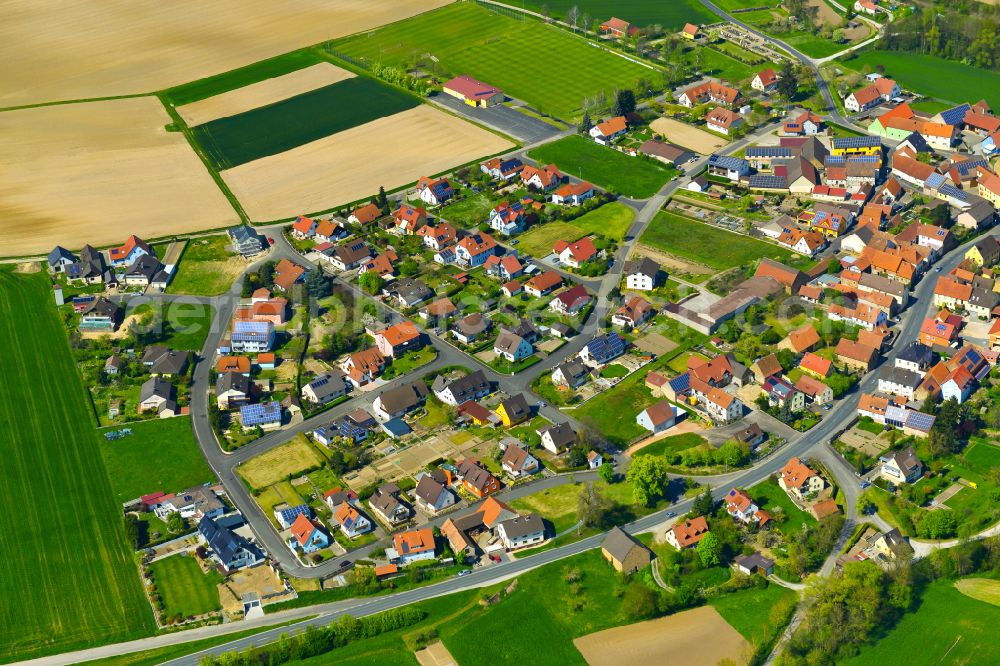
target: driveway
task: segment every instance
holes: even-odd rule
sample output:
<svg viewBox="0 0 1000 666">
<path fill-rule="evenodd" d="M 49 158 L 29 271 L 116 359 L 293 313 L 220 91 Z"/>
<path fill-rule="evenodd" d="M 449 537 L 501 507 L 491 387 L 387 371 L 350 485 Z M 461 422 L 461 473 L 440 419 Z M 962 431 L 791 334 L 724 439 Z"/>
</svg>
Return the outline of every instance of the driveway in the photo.
<svg viewBox="0 0 1000 666">
<path fill-rule="evenodd" d="M 560 130 L 540 120 L 521 113 L 514 109 L 502 105 L 484 108 L 475 108 L 467 105 L 455 98 L 442 94 L 431 97 L 432 101 L 474 121 L 516 138 L 526 145 L 548 140 L 560 134 Z"/>
</svg>

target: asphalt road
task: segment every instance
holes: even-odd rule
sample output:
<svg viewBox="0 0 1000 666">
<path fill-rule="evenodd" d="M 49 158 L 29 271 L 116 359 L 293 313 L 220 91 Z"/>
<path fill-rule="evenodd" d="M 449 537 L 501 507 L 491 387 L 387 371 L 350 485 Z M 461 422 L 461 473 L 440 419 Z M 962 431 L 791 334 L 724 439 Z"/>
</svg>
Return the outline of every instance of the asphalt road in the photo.
<svg viewBox="0 0 1000 666">
<path fill-rule="evenodd" d="M 534 144 L 551 140 L 566 132 L 537 118 L 532 117 L 518 111 L 514 108 L 502 105 L 482 108 L 470 106 L 453 97 L 442 93 L 429 98 L 434 102 L 474 121 L 513 137 L 525 144 Z"/>
</svg>

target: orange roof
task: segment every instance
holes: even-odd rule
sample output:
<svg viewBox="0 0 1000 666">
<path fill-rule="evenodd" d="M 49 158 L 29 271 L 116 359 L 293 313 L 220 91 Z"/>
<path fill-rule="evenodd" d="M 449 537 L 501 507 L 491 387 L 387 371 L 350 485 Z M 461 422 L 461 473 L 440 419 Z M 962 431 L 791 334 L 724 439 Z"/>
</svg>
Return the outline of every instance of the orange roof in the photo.
<svg viewBox="0 0 1000 666">
<path fill-rule="evenodd" d="M 811 477 L 816 476 L 816 472 L 803 463 L 798 457 L 792 457 L 781 470 L 781 476 L 786 487 L 799 488 Z"/>
<path fill-rule="evenodd" d="M 567 183 L 554 191 L 553 196 L 557 196 L 565 198 L 575 195 L 580 196 L 595 188 L 590 182 L 583 181 L 578 183 Z"/>
<path fill-rule="evenodd" d="M 488 497 L 477 510 L 483 515 L 483 522 L 486 526 L 491 528 L 503 512 L 516 513 L 510 506 L 492 497 Z"/>
<path fill-rule="evenodd" d="M 403 344 L 416 339 L 420 337 L 420 332 L 412 322 L 406 321 L 391 325 L 377 334 L 382 337 L 393 347 Z"/>
<path fill-rule="evenodd" d="M 814 398 L 818 395 L 824 392 L 827 388 L 826 384 L 823 383 L 809 375 L 802 375 L 795 384 L 795 388 L 801 392 L 809 396 Z"/>
<path fill-rule="evenodd" d="M 624 116 L 615 116 L 597 125 L 596 128 L 605 136 L 609 136 L 626 130 L 627 128 L 626 120 Z"/>
<path fill-rule="evenodd" d="M 553 249 L 555 253 L 560 254 L 568 248 L 575 261 L 580 262 L 584 262 L 589 260 L 597 254 L 597 250 L 590 238 L 591 237 L 585 237 L 577 241 L 571 242 L 560 240 L 555 243 Z"/>
<path fill-rule="evenodd" d="M 351 354 L 349 358 L 350 363 L 356 368 L 373 372 L 378 372 L 386 360 L 377 347 L 372 347 L 367 349 Z"/>
<path fill-rule="evenodd" d="M 706 121 L 714 125 L 729 128 L 742 119 L 741 115 L 722 107 L 716 107 L 706 115 Z"/>
<path fill-rule="evenodd" d="M 699 30 L 698 26 L 690 23 L 686 23 L 683 29 L 683 33 L 691 35 L 696 35 Z"/>
<path fill-rule="evenodd" d="M 231 372 L 237 372 L 242 374 L 249 373 L 251 368 L 251 363 L 249 357 L 243 356 L 220 356 L 217 362 L 216 371 L 220 373 Z"/>
<path fill-rule="evenodd" d="M 698 517 L 674 524 L 671 529 L 677 542 L 681 548 L 684 548 L 696 544 L 709 532 L 707 522 L 704 516 L 698 516 Z"/>
<path fill-rule="evenodd" d="M 309 539 L 318 527 L 317 525 L 304 514 L 299 514 L 291 527 L 291 532 L 293 536 L 300 545 L 304 546 L 308 543 Z M 350 506 L 345 503 L 343 506 Z"/>
<path fill-rule="evenodd" d="M 773 69 L 768 68 L 758 72 L 755 78 L 759 78 L 762 84 L 766 86 L 771 84 L 777 81 L 777 76 Z"/>
<path fill-rule="evenodd" d="M 400 570 L 396 564 L 386 564 L 374 567 L 374 572 L 377 577 L 395 574 Z"/>
<path fill-rule="evenodd" d="M 748 509 L 753 502 L 749 495 L 740 489 L 732 488 L 727 495 L 727 509 L 734 510 L 742 512 Z"/>
<path fill-rule="evenodd" d="M 528 280 L 525 286 L 540 291 L 546 291 L 562 284 L 562 277 L 554 271 L 547 271 Z"/>
<path fill-rule="evenodd" d="M 258 365 L 265 364 L 274 364 L 276 360 L 276 356 L 273 352 L 259 353 L 256 358 Z"/>
<path fill-rule="evenodd" d="M 303 216 L 299 216 L 296 221 L 292 225 L 293 230 L 303 234 L 309 233 L 314 227 L 315 221 L 310 218 Z"/>
<path fill-rule="evenodd" d="M 794 351 L 798 352 L 802 352 L 820 343 L 820 336 L 811 324 L 807 324 L 801 328 L 793 331 L 788 334 L 789 341 Z"/>
<path fill-rule="evenodd" d="M 861 395 L 859 399 L 858 410 L 876 414 L 884 414 L 889 404 L 889 398 L 866 393 Z"/>
<path fill-rule="evenodd" d="M 843 357 L 847 359 L 867 363 L 871 363 L 875 354 L 875 350 L 871 347 L 845 338 L 842 338 L 838 343 L 835 351 L 838 357 Z"/>
<path fill-rule="evenodd" d="M 713 387 L 706 393 L 706 400 L 724 409 L 728 409 L 735 399 L 734 396 L 719 388 Z"/>
<path fill-rule="evenodd" d="M 275 267 L 275 273 L 274 284 L 287 292 L 294 284 L 305 272 L 305 268 L 287 259 L 281 259 Z"/>
<path fill-rule="evenodd" d="M 375 203 L 369 203 L 354 210 L 352 214 L 360 224 L 364 224 L 369 223 L 377 219 L 381 216 L 381 210 Z"/>
<path fill-rule="evenodd" d="M 393 547 L 399 555 L 408 555 L 417 554 L 429 551 L 434 551 L 435 545 L 433 531 L 430 527 L 417 530 L 399 533 L 393 535 Z"/>
<path fill-rule="evenodd" d="M 488 234 L 484 232 L 478 232 L 478 233 L 467 236 L 458 242 L 458 246 L 466 250 L 471 254 L 475 256 L 487 251 L 492 251 L 496 246 L 495 240 Z"/>
<path fill-rule="evenodd" d="M 344 502 L 339 505 L 335 515 L 335 519 L 340 525 L 344 525 L 350 522 L 350 524 L 354 524 L 360 516 L 360 512 L 348 502 Z M 301 514 L 299 518 L 303 517 Z"/>
<path fill-rule="evenodd" d="M 840 509 L 836 502 L 832 497 L 814 504 L 811 508 L 811 511 L 817 519 L 822 519 L 828 516 L 839 513 Z"/>
<path fill-rule="evenodd" d="M 935 295 L 967 302 L 971 296 L 972 290 L 972 285 L 963 284 L 946 276 L 941 276 L 936 283 L 934 293 Z"/>
</svg>

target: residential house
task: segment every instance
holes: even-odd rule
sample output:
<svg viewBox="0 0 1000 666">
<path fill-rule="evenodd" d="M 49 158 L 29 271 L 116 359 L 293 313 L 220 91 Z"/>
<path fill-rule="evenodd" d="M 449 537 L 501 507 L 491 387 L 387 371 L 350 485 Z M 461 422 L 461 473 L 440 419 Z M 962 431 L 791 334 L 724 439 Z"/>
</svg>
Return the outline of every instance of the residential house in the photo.
<svg viewBox="0 0 1000 666">
<path fill-rule="evenodd" d="M 594 197 L 596 193 L 595 187 L 591 183 L 584 181 L 574 183 L 567 183 L 554 190 L 551 196 L 552 203 L 559 205 L 570 205 L 577 206 L 582 205 L 585 201 Z"/>
<path fill-rule="evenodd" d="M 446 222 L 440 222 L 434 226 L 428 225 L 423 226 L 418 229 L 417 235 L 421 237 L 425 246 L 437 251 L 441 250 L 455 242 L 457 238 L 457 231 L 454 226 Z"/>
<path fill-rule="evenodd" d="M 588 381 L 590 371 L 584 363 L 578 359 L 571 359 L 556 366 L 551 375 L 551 379 L 556 386 L 563 386 L 571 388 L 577 388 Z"/>
<path fill-rule="evenodd" d="M 318 522 L 300 514 L 291 527 L 291 536 L 288 540 L 288 545 L 293 552 L 299 552 L 303 554 L 313 553 L 330 545 L 330 538 L 322 528 Z"/>
<path fill-rule="evenodd" d="M 275 266 L 274 286 L 282 291 L 289 292 L 295 283 L 300 282 L 308 269 L 298 264 L 287 259 L 281 259 Z"/>
<path fill-rule="evenodd" d="M 651 550 L 616 525 L 610 530 L 602 543 L 602 554 L 618 572 L 628 575 L 641 570 L 650 565 L 654 556 Z"/>
<path fill-rule="evenodd" d="M 585 307 L 591 301 L 591 297 L 583 285 L 577 284 L 556 295 L 549 303 L 549 309 L 564 315 L 571 315 L 575 314 Z"/>
<path fill-rule="evenodd" d="M 434 559 L 436 552 L 435 540 L 432 528 L 428 527 L 422 529 L 393 534 L 393 547 L 385 550 L 390 561 L 401 566 L 405 566 L 414 562 Z"/>
<path fill-rule="evenodd" d="M 457 464 L 458 475 L 461 480 L 462 487 L 477 497 L 482 498 L 500 489 L 499 480 L 476 460 L 472 458 L 467 458 Z"/>
<path fill-rule="evenodd" d="M 658 263 L 647 257 L 641 257 L 626 262 L 624 267 L 625 283 L 626 289 L 633 290 L 651 291 L 658 286 L 661 269 Z"/>
<path fill-rule="evenodd" d="M 417 380 L 385 391 L 376 398 L 373 404 L 373 412 L 382 421 L 399 418 L 422 404 L 426 398 L 428 392 L 425 382 Z"/>
<path fill-rule="evenodd" d="M 145 255 L 151 256 L 155 259 L 155 253 L 151 247 L 144 241 L 135 235 L 130 235 L 126 241 L 122 246 L 111 248 L 108 252 L 111 265 L 115 267 L 120 267 L 133 264 L 140 256 Z"/>
<path fill-rule="evenodd" d="M 418 179 L 416 189 L 418 196 L 424 203 L 434 206 L 441 205 L 446 202 L 454 196 L 454 190 L 450 182 L 447 178 L 440 178 L 434 179 L 426 177 L 422 177 Z"/>
<path fill-rule="evenodd" d="M 510 476 L 515 479 L 530 475 L 539 471 L 539 461 L 526 450 L 517 444 L 511 442 L 507 447 L 501 460 L 502 470 Z"/>
<path fill-rule="evenodd" d="M 549 164 L 539 167 L 525 166 L 520 173 L 522 183 L 530 189 L 542 192 L 548 192 L 563 183 L 564 177 L 555 164 Z"/>
<path fill-rule="evenodd" d="M 600 24 L 599 28 L 600 32 L 614 38 L 621 39 L 638 33 L 638 29 L 634 27 L 627 21 L 613 17 Z"/>
<path fill-rule="evenodd" d="M 310 218 L 303 216 L 299 216 L 291 226 L 291 235 L 296 238 L 301 240 L 311 238 L 314 234 L 317 227 L 317 222 Z"/>
<path fill-rule="evenodd" d="M 273 510 L 273 514 L 281 529 L 289 529 L 294 523 L 299 515 L 304 515 L 308 518 L 312 518 L 312 510 L 307 504 L 300 504 L 293 507 L 284 504 L 276 506 Z"/>
<path fill-rule="evenodd" d="M 540 437 L 542 447 L 554 454 L 558 455 L 565 451 L 575 444 L 578 436 L 569 423 L 564 423 L 546 426 L 537 430 Z"/>
<path fill-rule="evenodd" d="M 636 424 L 654 434 L 662 432 L 674 426 L 679 419 L 683 417 L 684 411 L 667 400 L 662 400 L 638 412 L 636 419 Z"/>
<path fill-rule="evenodd" d="M 734 106 L 741 98 L 739 90 L 715 81 L 709 81 L 694 86 L 682 92 L 678 99 L 678 103 L 685 107 L 690 108 L 710 102 L 729 107 Z"/>
<path fill-rule="evenodd" d="M 844 100 L 844 106 L 846 110 L 855 113 L 860 113 L 876 106 L 884 101 L 888 101 L 900 95 L 900 89 L 897 83 L 893 80 L 885 77 L 881 77 L 872 83 L 857 91 L 850 93 Z"/>
<path fill-rule="evenodd" d="M 409 519 L 411 512 L 410 507 L 400 499 L 401 492 L 398 486 L 392 483 L 387 483 L 379 487 L 369 499 L 369 505 L 374 513 L 390 526 L 395 526 L 405 522 Z"/>
<path fill-rule="evenodd" d="M 810 111 L 804 111 L 802 114 L 784 122 L 781 131 L 781 135 L 792 136 L 813 136 L 819 133 L 823 128 L 823 122 L 821 117 Z"/>
<path fill-rule="evenodd" d="M 234 320 L 232 327 L 232 332 L 230 338 L 230 351 L 234 353 L 257 353 L 269 351 L 273 346 L 275 338 L 274 324 L 269 321 L 258 321 Z"/>
<path fill-rule="evenodd" d="M 374 272 L 382 278 L 388 280 L 395 276 L 396 272 L 395 263 L 398 259 L 397 254 L 391 250 L 387 250 L 374 258 L 366 261 L 360 266 L 358 273 L 360 275 L 369 272 Z M 431 227 L 423 227 L 427 229 Z"/>
<path fill-rule="evenodd" d="M 744 122 L 743 115 L 720 106 L 713 109 L 705 116 L 706 125 L 709 130 L 714 131 L 727 136 L 731 133 L 736 131 Z"/>
<path fill-rule="evenodd" d="M 198 523 L 199 536 L 203 539 L 209 552 L 209 556 L 222 567 L 226 573 L 254 566 L 264 561 L 264 555 L 256 545 L 222 525 L 212 518 L 205 516 Z"/>
<path fill-rule="evenodd" d="M 540 298 L 546 296 L 557 288 L 562 285 L 563 278 L 555 271 L 547 271 L 530 278 L 524 285 L 524 291 L 533 297 Z"/>
<path fill-rule="evenodd" d="M 956 315 L 948 314 L 925 318 L 921 326 L 919 342 L 931 348 L 937 347 L 946 349 L 955 346 L 959 338 L 958 334 L 962 319 Z"/>
<path fill-rule="evenodd" d="M 236 372 L 227 372 L 218 375 L 216 386 L 216 398 L 218 408 L 224 410 L 232 409 L 249 403 L 252 398 L 252 385 L 248 375 Z"/>
<path fill-rule="evenodd" d="M 921 477 L 923 472 L 923 466 L 912 446 L 902 450 L 889 452 L 879 457 L 879 476 L 887 481 L 897 485 L 908 483 L 913 483 Z"/>
<path fill-rule="evenodd" d="M 768 258 L 763 258 L 760 261 L 754 274 L 755 277 L 770 277 L 784 287 L 786 293 L 793 295 L 806 283 L 807 278 L 802 272 L 775 261 Z"/>
<path fill-rule="evenodd" d="M 598 255 L 598 251 L 590 237 L 585 237 L 573 242 L 569 242 L 562 240 L 556 241 L 553 248 L 553 252 L 557 255 L 561 264 L 578 269 L 585 263 L 595 260 Z"/>
<path fill-rule="evenodd" d="M 677 550 L 681 550 L 695 547 L 700 540 L 710 531 L 706 520 L 704 516 L 699 516 L 694 518 L 676 522 L 673 526 L 668 529 L 665 534 L 665 540 Z"/>
<path fill-rule="evenodd" d="M 421 280 L 416 278 L 402 278 L 392 282 L 383 288 L 383 294 L 396 301 L 400 307 L 406 308 L 410 308 L 430 299 L 434 296 L 434 292 Z"/>
<path fill-rule="evenodd" d="M 611 320 L 612 324 L 630 330 L 646 322 L 652 314 L 652 305 L 645 299 L 640 296 L 634 296 L 626 301 L 612 316 Z"/>
<path fill-rule="evenodd" d="M 878 380 L 878 388 L 880 392 L 903 396 L 909 399 L 913 399 L 915 393 L 922 380 L 922 373 L 897 366 L 882 368 Z"/>
<path fill-rule="evenodd" d="M 914 341 L 898 351 L 894 363 L 896 367 L 909 370 L 916 373 L 922 373 L 929 369 L 934 362 L 935 356 L 932 348 L 918 341 Z"/>
<path fill-rule="evenodd" d="M 711 154 L 707 164 L 707 171 L 709 175 L 724 178 L 734 183 L 738 183 L 740 179 L 749 176 L 751 169 L 749 162 L 745 159 L 741 158 Z"/>
<path fill-rule="evenodd" d="M 497 245 L 491 236 L 483 232 L 478 232 L 462 238 L 458 243 L 455 250 L 456 259 L 460 264 L 475 267 L 483 265 L 494 252 Z"/>
<path fill-rule="evenodd" d="M 835 349 L 835 353 L 838 361 L 850 369 L 863 372 L 867 372 L 872 368 L 877 356 L 876 350 L 862 343 L 853 341 L 846 338 L 841 338 Z"/>
<path fill-rule="evenodd" d="M 490 329 L 492 322 L 488 317 L 480 313 L 473 313 L 454 322 L 450 330 L 453 336 L 462 343 L 467 345 L 471 344 Z"/>
<path fill-rule="evenodd" d="M 338 487 L 329 490 L 324 493 L 323 500 L 332 512 L 336 512 L 342 504 L 347 503 L 356 506 L 359 498 L 356 492 Z"/>
<path fill-rule="evenodd" d="M 763 392 L 767 395 L 769 404 L 773 407 L 786 407 L 792 412 L 797 412 L 803 410 L 805 405 L 804 394 L 796 390 L 790 382 L 783 378 L 776 375 L 767 378 L 762 385 Z"/>
<path fill-rule="evenodd" d="M 506 550 L 510 551 L 535 545 L 545 540 L 545 529 L 543 519 L 535 513 L 504 520 L 496 525 L 496 534 Z"/>
<path fill-rule="evenodd" d="M 369 518 L 360 512 L 352 502 L 345 501 L 338 506 L 333 516 L 333 521 L 337 523 L 342 533 L 349 538 L 353 539 L 365 533 L 372 531 L 374 527 Z"/>
<path fill-rule="evenodd" d="M 503 358 L 510 363 L 515 363 L 528 357 L 534 353 L 534 349 L 533 345 L 519 335 L 507 330 L 502 330 L 495 341 L 493 350 L 496 355 Z"/>
<path fill-rule="evenodd" d="M 756 360 L 751 367 L 754 376 L 757 382 L 762 384 L 769 378 L 773 376 L 778 375 L 783 371 L 782 367 L 775 354 L 769 354 Z"/>
<path fill-rule="evenodd" d="M 494 411 L 501 420 L 502 424 L 508 428 L 519 424 L 529 419 L 531 415 L 531 409 L 522 393 L 519 393 L 502 400 Z"/>
<path fill-rule="evenodd" d="M 468 374 L 455 378 L 449 379 L 442 375 L 437 376 L 432 386 L 432 390 L 437 398 L 447 405 L 456 406 L 465 402 L 478 400 L 485 397 L 491 393 L 490 383 L 482 370 L 478 369 Z"/>
<path fill-rule="evenodd" d="M 375 336 L 375 346 L 385 358 L 397 358 L 410 351 L 420 349 L 423 345 L 423 337 L 420 331 L 412 322 L 404 321 L 392 325 L 378 332 Z"/>
<path fill-rule="evenodd" d="M 99 284 L 113 279 L 114 273 L 106 269 L 104 257 L 102 253 L 88 244 L 83 247 L 77 261 L 65 268 L 65 272 L 69 280 L 76 281 L 82 281 L 87 284 Z"/>
<path fill-rule="evenodd" d="M 597 336 L 585 345 L 578 355 L 581 360 L 590 367 L 597 367 L 606 364 L 625 353 L 627 346 L 627 341 L 616 331 L 612 330 L 605 334 Z"/>
<path fill-rule="evenodd" d="M 338 370 L 317 376 L 301 388 L 301 398 L 317 405 L 325 405 L 342 396 L 346 395 L 350 387 L 343 372 Z"/>
<path fill-rule="evenodd" d="M 412 235 L 417 233 L 419 229 L 427 224 L 427 212 L 425 208 L 411 206 L 407 204 L 401 204 L 392 214 L 393 225 L 389 230 L 400 235 Z"/>
<path fill-rule="evenodd" d="M 769 68 L 757 72 L 751 82 L 751 88 L 765 93 L 769 93 L 776 90 L 779 78 L 773 69 Z"/>
<path fill-rule="evenodd" d="M 79 261 L 77 257 L 67 250 L 57 245 L 47 256 L 48 271 L 52 273 L 64 273 L 68 267 Z"/>
<path fill-rule="evenodd" d="M 822 477 L 797 457 L 792 457 L 782 469 L 778 480 L 779 486 L 794 499 L 803 500 L 808 496 L 820 492 L 826 486 Z"/>
<path fill-rule="evenodd" d="M 524 166 L 520 159 L 513 158 L 502 159 L 498 157 L 492 158 L 481 164 L 481 170 L 492 178 L 497 180 L 504 181 L 510 180 L 518 175 Z"/>
<path fill-rule="evenodd" d="M 795 389 L 809 399 L 811 403 L 821 405 L 827 404 L 833 401 L 833 392 L 831 388 L 822 382 L 808 375 L 804 374 L 795 382 Z"/>
<path fill-rule="evenodd" d="M 329 256 L 329 260 L 334 267 L 340 271 L 344 271 L 351 270 L 358 267 L 371 260 L 372 254 L 370 249 L 363 239 L 355 239 L 347 243 L 342 244 L 333 249 L 333 253 Z"/>
<path fill-rule="evenodd" d="M 142 384 L 140 388 L 137 410 L 140 414 L 151 410 L 157 412 L 161 418 L 172 416 L 176 413 L 177 407 L 174 397 L 174 387 L 170 382 L 160 377 L 151 377 Z"/>
<path fill-rule="evenodd" d="M 261 237 L 252 228 L 247 225 L 241 225 L 228 228 L 227 233 L 234 249 L 240 254 L 245 257 L 253 256 L 263 251 L 265 246 Z"/>
<path fill-rule="evenodd" d="M 515 255 L 506 255 L 502 257 L 495 255 L 491 255 L 485 263 L 484 267 L 487 273 L 501 280 L 506 283 L 523 274 L 524 267 Z"/>
<path fill-rule="evenodd" d="M 970 262 L 977 266 L 987 268 L 993 266 L 1000 258 L 1000 243 L 995 236 L 984 236 L 975 242 L 971 248 L 964 255 L 965 260 Z"/>
<path fill-rule="evenodd" d="M 435 514 L 453 505 L 456 500 L 455 495 L 445 486 L 448 485 L 437 480 L 430 474 L 425 473 L 419 479 L 415 490 L 416 504 L 429 513 Z"/>
<path fill-rule="evenodd" d="M 348 379 L 354 386 L 359 388 L 373 381 L 384 370 L 386 358 L 376 346 L 371 348 L 350 354 L 342 363 L 341 368 L 346 374 Z"/>
<path fill-rule="evenodd" d="M 628 130 L 625 116 L 616 116 L 595 125 L 589 130 L 589 134 L 595 141 L 604 145 L 609 144 L 619 137 L 624 135 Z"/>
<path fill-rule="evenodd" d="M 245 404 L 240 406 L 240 420 L 243 427 L 248 428 L 260 427 L 264 431 L 274 430 L 281 426 L 282 418 L 282 410 L 279 403 L 273 401 L 259 404 Z"/>
<path fill-rule="evenodd" d="M 490 211 L 489 218 L 489 226 L 495 231 L 505 236 L 509 236 L 523 231 L 526 225 L 527 221 L 526 213 L 523 206 L 519 201 L 511 203 L 506 201 L 502 201 Z"/>
<path fill-rule="evenodd" d="M 121 322 L 121 308 L 115 303 L 103 297 L 98 297 L 87 306 L 80 316 L 79 328 L 83 331 L 97 331 L 114 332 Z"/>
<path fill-rule="evenodd" d="M 746 492 L 740 489 L 732 488 L 727 492 L 724 502 L 726 507 L 727 513 L 735 519 L 747 524 L 754 524 L 762 526 L 772 518 L 767 512 L 760 509 Z"/>
<path fill-rule="evenodd" d="M 779 348 L 789 349 L 797 354 L 801 354 L 813 350 L 821 343 L 821 339 L 815 328 L 811 323 L 807 323 L 801 328 L 791 331 L 786 338 L 779 343 Z"/>
</svg>

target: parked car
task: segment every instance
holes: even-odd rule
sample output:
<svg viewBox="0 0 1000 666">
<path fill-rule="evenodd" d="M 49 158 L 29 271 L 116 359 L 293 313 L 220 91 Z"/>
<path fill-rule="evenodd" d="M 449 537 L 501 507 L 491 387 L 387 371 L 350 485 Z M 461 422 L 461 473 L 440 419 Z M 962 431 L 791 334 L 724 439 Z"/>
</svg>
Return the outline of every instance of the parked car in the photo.
<svg viewBox="0 0 1000 666">
<path fill-rule="evenodd" d="M 865 489 L 871 486 L 872 485 L 870 481 L 864 480 L 859 484 L 861 489 Z"/>
<path fill-rule="evenodd" d="M 472 573 L 472 571 L 470 570 L 462 570 L 464 571 L 460 571 L 457 575 L 458 577 L 462 577 Z"/>
</svg>

